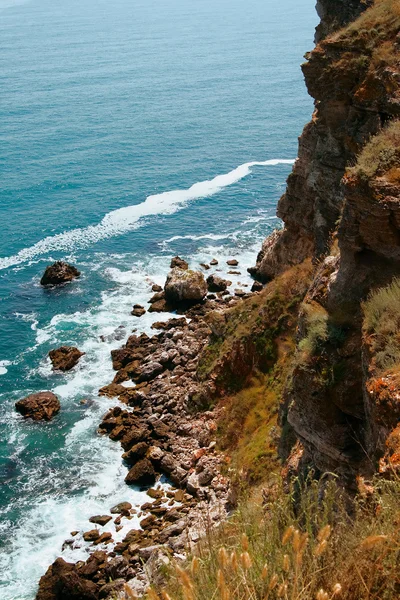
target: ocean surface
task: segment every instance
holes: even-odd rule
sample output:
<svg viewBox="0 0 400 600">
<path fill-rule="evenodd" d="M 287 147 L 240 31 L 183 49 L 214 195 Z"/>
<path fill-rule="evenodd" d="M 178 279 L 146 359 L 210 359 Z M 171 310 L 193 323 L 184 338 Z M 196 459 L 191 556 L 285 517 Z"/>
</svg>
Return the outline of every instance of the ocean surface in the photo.
<svg viewBox="0 0 400 600">
<path fill-rule="evenodd" d="M 87 531 L 91 514 L 105 514 L 118 500 L 141 504 L 145 494 L 123 484 L 126 469 L 121 462 L 121 447 L 95 432 L 102 415 L 115 401 L 97 397 L 97 390 L 113 378 L 109 350 L 120 346 L 133 329 L 150 333 L 150 324 L 160 316 L 131 317 L 132 303 L 148 303 L 151 283 L 163 284 L 171 257 L 179 253 L 194 267 L 215 257 L 224 276 L 227 258 L 238 258 L 241 275 L 234 277 L 234 287 L 250 283 L 245 269 L 253 264 L 262 239 L 278 225 L 275 208 L 297 152 L 297 138 L 313 110 L 299 68 L 304 53 L 311 48 L 316 17 L 313 0 L 113 0 L 0 0 L 0 593 L 1 600 L 33 600 L 38 579 L 57 556 L 73 560 L 87 557 L 87 548 L 78 535 L 75 549 L 60 550 L 72 530 Z M 62 411 L 50 424 L 26 422 L 14 411 L 14 402 L 32 391 L 53 390 L 61 399 Z M 43 290 L 38 282 L 46 265 L 62 257 L 80 268 L 83 277 L 69 285 L 55 290 Z M 86 353 L 78 367 L 68 374 L 53 373 L 46 354 L 62 344 L 76 345 Z"/>
</svg>

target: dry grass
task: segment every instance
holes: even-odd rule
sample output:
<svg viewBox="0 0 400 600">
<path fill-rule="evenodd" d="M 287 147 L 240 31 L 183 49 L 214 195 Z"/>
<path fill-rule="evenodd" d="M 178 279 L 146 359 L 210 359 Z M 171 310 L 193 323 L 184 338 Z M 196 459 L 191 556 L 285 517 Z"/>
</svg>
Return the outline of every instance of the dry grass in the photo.
<svg viewBox="0 0 400 600">
<path fill-rule="evenodd" d="M 334 33 L 330 39 L 345 42 L 357 43 L 359 41 L 367 42 L 367 47 L 373 48 L 377 43 L 395 37 L 400 29 L 400 3 L 396 0 L 375 0 L 374 4 L 360 15 L 356 20 L 338 32 Z"/>
<path fill-rule="evenodd" d="M 372 349 L 376 368 L 381 372 L 400 365 L 400 279 L 394 279 L 391 284 L 372 293 L 363 305 L 364 319 L 364 333 L 370 336 Z"/>
<path fill-rule="evenodd" d="M 367 179 L 377 176 L 381 176 L 391 170 L 400 168 L 400 120 L 393 121 L 379 133 L 370 139 L 358 157 L 356 165 L 348 170 L 348 174 Z"/>
<path fill-rule="evenodd" d="M 180 600 L 273 600 L 280 598 L 287 600 L 329 600 L 333 598 L 351 600 L 393 600 L 400 597 L 400 584 L 398 564 L 400 557 L 400 514 L 398 506 L 400 482 L 379 482 L 379 493 L 374 491 L 368 503 L 360 499 L 356 504 L 352 518 L 347 513 L 339 490 L 333 481 L 322 485 L 315 482 L 301 489 L 295 485 L 289 494 L 278 488 L 265 507 L 252 501 L 245 502 L 226 525 L 210 532 L 197 549 L 197 553 L 185 563 L 171 569 L 164 589 L 152 590 L 149 599 Z"/>
</svg>

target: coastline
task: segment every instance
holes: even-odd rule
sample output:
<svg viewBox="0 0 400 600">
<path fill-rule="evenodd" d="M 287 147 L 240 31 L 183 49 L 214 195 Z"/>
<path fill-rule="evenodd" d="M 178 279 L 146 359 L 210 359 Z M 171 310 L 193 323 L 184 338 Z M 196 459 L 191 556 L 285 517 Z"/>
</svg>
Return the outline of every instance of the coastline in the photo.
<svg viewBox="0 0 400 600">
<path fill-rule="evenodd" d="M 160 479 L 143 486 L 147 500 L 133 506 L 99 529 L 100 538 L 85 543 L 82 530 L 64 541 L 63 547 L 68 563 L 59 558 L 41 580 L 37 600 L 51 598 L 52 588 L 66 570 L 72 570 L 67 565 L 76 552 L 82 562 L 82 549 L 90 553 L 86 563 L 97 559 L 94 585 L 107 584 L 103 577 L 109 561 L 118 563 L 124 576 L 138 593 L 142 593 L 147 585 L 149 574 L 142 565 L 143 561 L 151 565 L 170 558 L 175 554 L 179 557 L 202 537 L 210 521 L 216 524 L 226 517 L 230 509 L 233 496 L 226 476 L 220 473 L 226 467 L 224 456 L 214 448 L 218 408 L 194 413 L 198 410 L 193 400 L 203 394 L 213 395 L 197 378 L 197 362 L 211 332 L 205 320 L 211 311 L 231 308 L 251 295 L 250 286 L 251 280 L 239 255 L 236 267 L 228 266 L 225 261 L 208 269 L 200 268 L 207 276 L 212 273 L 233 279 L 229 294 L 211 294 L 211 298 L 188 310 L 184 316 L 161 312 L 151 313 L 153 338 L 141 333 L 140 317 L 133 320 L 135 333 L 130 336 L 121 350 L 114 350 L 114 368 L 119 367 L 113 381 L 100 390 L 100 396 L 109 397 L 110 410 L 103 417 L 99 431 L 130 452 L 131 456 L 124 455 L 123 469 L 127 475 L 130 466 L 141 460 L 144 449 Z M 166 352 L 177 356 L 174 365 L 169 359 L 162 373 L 136 385 L 130 381 L 122 361 L 119 365 L 117 355 L 133 344 L 136 356 L 141 349 L 144 364 L 154 363 Z M 145 439 L 148 446 L 132 456 L 132 447 L 139 446 Z M 140 436 L 124 443 L 124 438 L 139 430 Z M 131 488 L 126 487 L 126 501 L 130 502 Z M 239 280 L 243 289 L 235 294 Z M 146 495 L 149 488 L 153 499 Z M 94 527 L 88 522 L 87 531 Z"/>
</svg>

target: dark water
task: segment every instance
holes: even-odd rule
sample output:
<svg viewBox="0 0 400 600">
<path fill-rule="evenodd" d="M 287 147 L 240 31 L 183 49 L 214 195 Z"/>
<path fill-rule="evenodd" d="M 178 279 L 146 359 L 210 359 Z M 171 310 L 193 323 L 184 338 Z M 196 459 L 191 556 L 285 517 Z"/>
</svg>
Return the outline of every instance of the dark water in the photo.
<svg viewBox="0 0 400 600">
<path fill-rule="evenodd" d="M 0 597 L 4 600 L 33 599 L 38 577 L 58 554 L 70 530 L 86 528 L 89 515 L 105 512 L 117 500 L 141 501 L 141 493 L 126 489 L 119 447 L 96 435 L 97 424 L 110 402 L 95 393 L 113 377 L 108 352 L 122 343 L 111 335 L 122 324 L 125 335 L 139 324 L 129 315 L 132 303 L 148 301 L 151 281 L 163 283 L 171 255 L 181 254 L 194 265 L 217 256 L 224 272 L 226 258 L 238 256 L 243 275 L 234 279 L 246 283 L 245 267 L 253 264 L 261 239 L 278 224 L 273 214 L 291 165 L 246 163 L 296 158 L 297 137 L 312 111 L 299 66 L 304 52 L 311 48 L 316 18 L 311 0 L 251 0 L 246 3 L 235 0 L 117 0 L 109 3 L 102 0 L 34 0 L 25 3 L 0 0 L 0 171 L 0 438 L 0 548 L 1 558 Z M 14 401 L 30 392 L 49 388 L 59 395 L 63 410 L 51 424 L 25 423 L 13 410 Z M 82 269 L 83 277 L 68 287 L 52 292 L 42 290 L 37 283 L 46 264 L 58 258 L 70 259 Z M 66 375 L 53 374 L 46 357 L 49 350 L 63 343 L 76 344 L 86 352 L 78 369 Z M 86 548 L 64 552 L 66 559 L 85 556 Z M 148 331 L 152 320 L 149 314 L 141 319 L 139 329 Z"/>
</svg>

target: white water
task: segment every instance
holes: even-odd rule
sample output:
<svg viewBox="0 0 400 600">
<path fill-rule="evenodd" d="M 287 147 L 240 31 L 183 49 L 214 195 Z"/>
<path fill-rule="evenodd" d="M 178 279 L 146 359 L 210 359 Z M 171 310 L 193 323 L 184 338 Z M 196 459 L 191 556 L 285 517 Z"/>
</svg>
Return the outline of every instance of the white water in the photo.
<svg viewBox="0 0 400 600">
<path fill-rule="evenodd" d="M 0 258 L 0 270 L 25 262 L 45 253 L 53 251 L 71 251 L 86 247 L 100 240 L 122 234 L 139 227 L 139 220 L 145 217 L 163 214 L 172 214 L 185 206 L 186 203 L 197 199 L 213 196 L 225 188 L 239 181 L 251 173 L 251 168 L 255 166 L 275 166 L 281 164 L 292 164 L 296 161 L 289 159 L 273 159 L 265 161 L 256 161 L 244 163 L 228 173 L 216 176 L 212 179 L 196 183 L 186 190 L 175 190 L 148 196 L 144 202 L 115 210 L 105 215 L 100 223 L 83 228 L 79 228 L 53 236 L 49 236 L 29 247 L 23 249 L 14 256 Z"/>
<path fill-rule="evenodd" d="M 55 386 L 50 363 L 45 358 L 38 368 L 41 375 L 48 379 L 49 387 L 59 396 L 62 406 L 77 404 L 83 398 L 96 398 L 87 405 L 84 414 L 66 435 L 63 448 L 59 451 L 65 460 L 65 472 L 47 472 L 40 456 L 34 469 L 26 472 L 24 488 L 21 492 L 21 501 L 26 503 L 23 518 L 14 529 L 9 552 L 0 557 L 1 600 L 29 600 L 34 597 L 38 579 L 57 556 L 63 556 L 64 560 L 73 561 L 88 558 L 89 545 L 82 541 L 81 533 L 94 527 L 87 520 L 95 514 L 108 514 L 111 506 L 121 501 L 128 501 L 137 507 L 148 500 L 147 494 L 128 487 L 124 482 L 126 467 L 121 462 L 121 447 L 106 437 L 95 435 L 98 425 L 107 409 L 116 404 L 116 400 L 96 396 L 97 390 L 111 381 L 114 375 L 110 358 L 111 349 L 121 346 L 125 340 L 115 340 L 113 336 L 118 327 L 123 326 L 125 339 L 133 328 L 152 334 L 151 324 L 161 316 L 156 313 L 147 313 L 139 319 L 129 316 L 133 301 L 147 306 L 153 281 L 162 285 L 168 268 L 169 256 L 153 258 L 145 267 L 136 265 L 135 269 L 109 268 L 104 270 L 104 276 L 118 287 L 112 291 L 103 292 L 99 304 L 84 311 L 71 314 L 58 314 L 45 326 L 39 327 L 34 314 L 19 316 L 31 322 L 35 335 L 35 347 L 65 344 L 72 333 L 78 336 L 78 346 L 86 353 L 75 370 L 62 376 L 61 383 Z M 239 253 L 234 244 L 232 248 L 212 246 L 200 250 L 190 261 L 193 268 L 215 256 L 220 263 L 207 273 L 218 271 L 232 281 L 231 290 L 238 286 L 238 282 L 251 284 L 245 268 L 254 262 L 255 247 Z M 26 442 L 20 430 L 19 417 L 12 413 L 9 418 L 10 440 L 18 433 L 19 443 L 18 454 L 23 456 Z M 102 531 L 111 531 L 115 541 L 120 541 L 130 529 L 138 527 L 138 518 L 123 521 L 124 528 L 116 534 L 111 521 Z M 238 258 L 241 275 L 226 275 L 229 268 L 225 261 L 233 256 Z M 81 532 L 75 538 L 74 547 L 61 551 L 62 544 L 74 530 Z M 28 497 L 39 497 L 38 501 L 31 506 L 24 498 L 25 489 Z M 204 237 L 216 242 L 211 235 Z M 104 336 L 105 342 L 101 341 L 100 335 Z"/>
</svg>

